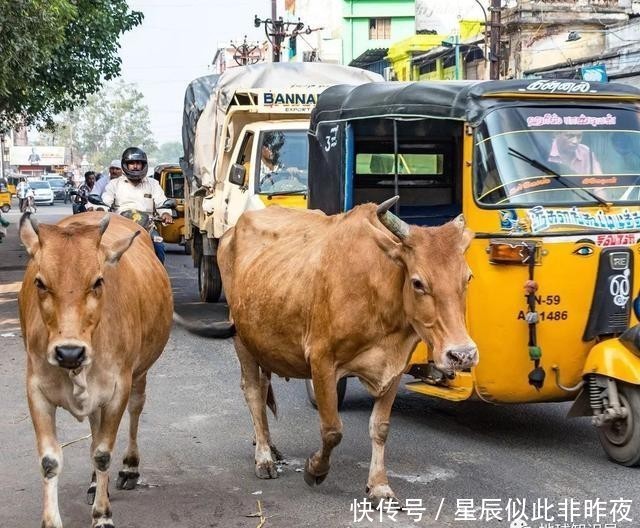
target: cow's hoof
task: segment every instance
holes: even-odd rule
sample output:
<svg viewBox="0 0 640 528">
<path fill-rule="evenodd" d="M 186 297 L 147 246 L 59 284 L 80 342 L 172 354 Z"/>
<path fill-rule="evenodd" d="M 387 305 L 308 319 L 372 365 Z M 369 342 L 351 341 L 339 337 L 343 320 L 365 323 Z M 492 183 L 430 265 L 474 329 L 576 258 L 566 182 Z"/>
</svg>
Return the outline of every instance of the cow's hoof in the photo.
<svg viewBox="0 0 640 528">
<path fill-rule="evenodd" d="M 41 528 L 63 528 L 63 526 L 62 524 L 58 524 L 46 522 L 43 520 L 41 524 Z"/>
<path fill-rule="evenodd" d="M 367 486 L 366 491 L 369 499 L 373 501 L 379 502 L 383 500 L 392 499 L 399 502 L 390 486 L 386 484 L 376 485 L 372 487 Z"/>
<path fill-rule="evenodd" d="M 136 488 L 138 481 L 140 476 L 138 472 L 128 471 L 119 471 L 118 477 L 116 483 L 116 488 L 120 490 L 132 490 Z"/>
<path fill-rule="evenodd" d="M 273 458 L 277 461 L 282 461 L 284 458 L 282 454 L 279 451 L 274 445 L 270 445 L 270 450 Z"/>
<path fill-rule="evenodd" d="M 92 528 L 115 528 L 115 526 L 112 521 L 107 521 L 106 523 L 94 524 L 93 523 Z"/>
<path fill-rule="evenodd" d="M 310 468 L 310 462 L 307 458 L 305 465 L 305 467 L 303 475 L 305 483 L 311 487 L 316 485 L 320 485 L 327 477 L 328 473 L 320 475 L 316 475 L 311 473 Z"/>
<path fill-rule="evenodd" d="M 256 463 L 255 466 L 255 473 L 258 478 L 263 479 L 273 479 L 278 478 L 278 475 L 276 465 L 271 461 L 266 462 Z"/>
<path fill-rule="evenodd" d="M 96 490 L 96 483 L 92 482 L 87 490 L 86 501 L 88 505 L 93 505 L 95 500 Z"/>
</svg>

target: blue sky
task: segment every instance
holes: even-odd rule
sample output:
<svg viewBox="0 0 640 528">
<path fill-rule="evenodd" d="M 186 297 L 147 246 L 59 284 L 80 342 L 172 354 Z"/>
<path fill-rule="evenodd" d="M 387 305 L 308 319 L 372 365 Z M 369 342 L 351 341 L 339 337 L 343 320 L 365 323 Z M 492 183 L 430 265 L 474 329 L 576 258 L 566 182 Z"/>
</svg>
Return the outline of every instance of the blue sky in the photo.
<svg viewBox="0 0 640 528">
<path fill-rule="evenodd" d="M 264 38 L 264 30 L 254 28 L 253 21 L 255 13 L 264 18 L 271 15 L 271 0 L 129 0 L 130 7 L 145 14 L 143 24 L 121 37 L 122 79 L 127 82 L 134 83 L 143 94 L 150 111 L 152 130 L 158 143 L 181 140 L 181 130 L 184 92 L 189 82 L 197 77 L 211 73 L 210 65 L 218 45 L 227 45 L 230 40 L 241 41 L 245 34 L 253 41 Z"/>
</svg>

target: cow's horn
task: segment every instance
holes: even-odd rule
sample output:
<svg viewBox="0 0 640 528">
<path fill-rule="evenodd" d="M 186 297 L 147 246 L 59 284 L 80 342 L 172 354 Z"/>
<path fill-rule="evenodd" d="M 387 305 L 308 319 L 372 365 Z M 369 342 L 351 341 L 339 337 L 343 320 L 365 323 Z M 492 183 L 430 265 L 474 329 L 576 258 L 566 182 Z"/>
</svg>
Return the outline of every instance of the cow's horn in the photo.
<svg viewBox="0 0 640 528">
<path fill-rule="evenodd" d="M 24 213 L 20 223 L 21 226 L 24 221 L 29 221 L 34 231 L 38 236 L 39 234 L 39 223 L 38 221 L 32 213 L 28 212 Z"/>
<path fill-rule="evenodd" d="M 108 226 L 110 221 L 110 217 L 109 213 L 106 213 L 100 221 L 99 225 L 100 231 L 100 235 L 102 236 L 106 230 Z"/>
<path fill-rule="evenodd" d="M 401 239 L 403 239 L 407 237 L 409 233 L 409 225 L 388 210 L 398 201 L 399 197 L 400 196 L 396 195 L 377 206 L 377 214 L 382 224 L 394 234 Z"/>
</svg>

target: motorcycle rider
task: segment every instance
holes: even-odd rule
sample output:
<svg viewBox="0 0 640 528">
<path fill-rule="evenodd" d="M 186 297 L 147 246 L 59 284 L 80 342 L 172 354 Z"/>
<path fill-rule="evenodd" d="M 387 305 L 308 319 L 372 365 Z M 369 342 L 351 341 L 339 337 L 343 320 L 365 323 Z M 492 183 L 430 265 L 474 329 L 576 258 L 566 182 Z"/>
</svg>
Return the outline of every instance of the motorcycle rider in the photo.
<svg viewBox="0 0 640 528">
<path fill-rule="evenodd" d="M 173 219 L 169 210 L 159 208 L 168 199 L 156 179 L 146 177 L 148 166 L 146 153 L 142 149 L 135 147 L 130 147 L 123 152 L 121 162 L 123 175 L 110 181 L 107 185 L 102 195 L 102 201 L 120 213 L 130 210 L 134 210 L 151 214 L 156 210 L 165 224 L 173 224 Z M 154 248 L 159 259 L 164 263 L 165 251 L 163 242 L 154 242 Z"/>
</svg>

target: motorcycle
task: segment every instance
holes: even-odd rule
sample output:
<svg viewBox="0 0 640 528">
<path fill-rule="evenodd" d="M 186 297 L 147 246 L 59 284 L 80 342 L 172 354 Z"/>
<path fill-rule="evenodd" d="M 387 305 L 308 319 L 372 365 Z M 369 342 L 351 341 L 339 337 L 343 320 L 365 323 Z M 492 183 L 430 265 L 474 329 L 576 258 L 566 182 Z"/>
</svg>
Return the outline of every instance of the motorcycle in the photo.
<svg viewBox="0 0 640 528">
<path fill-rule="evenodd" d="M 163 239 L 158 230 L 157 225 L 163 223 L 162 217 L 155 212 L 151 213 L 135 210 L 125 210 L 120 213 L 120 215 L 131 220 L 139 225 L 148 232 L 153 242 L 156 254 L 161 262 L 164 263 L 165 257 L 165 252 Z M 108 211 L 113 212 L 113 208 L 103 202 L 99 196 L 90 194 L 87 200 L 92 204 Z M 176 201 L 173 199 L 167 199 L 158 209 L 170 209 L 173 218 L 177 217 L 176 206 Z"/>
<path fill-rule="evenodd" d="M 28 196 L 22 201 L 21 208 L 21 213 L 29 213 L 33 214 L 36 213 L 37 209 L 35 204 L 35 200 L 34 196 Z"/>
</svg>

